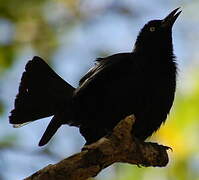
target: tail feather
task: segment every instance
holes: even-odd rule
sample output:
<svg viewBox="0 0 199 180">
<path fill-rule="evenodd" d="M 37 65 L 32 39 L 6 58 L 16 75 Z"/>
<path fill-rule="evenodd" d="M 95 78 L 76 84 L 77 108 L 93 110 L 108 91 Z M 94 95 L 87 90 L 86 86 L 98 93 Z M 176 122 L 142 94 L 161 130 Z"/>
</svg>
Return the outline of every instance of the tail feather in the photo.
<svg viewBox="0 0 199 180">
<path fill-rule="evenodd" d="M 56 132 L 58 129 L 62 124 L 61 119 L 60 121 L 60 117 L 55 115 L 49 124 L 41 139 L 39 143 L 39 146 L 42 146 L 48 143 L 49 141 Z"/>
<path fill-rule="evenodd" d="M 32 122 L 31 120 L 30 122 L 26 122 L 21 124 L 13 124 L 13 128 L 19 128 L 24 126 Z"/>
<path fill-rule="evenodd" d="M 19 91 L 16 97 L 14 109 L 11 111 L 11 115 L 9 117 L 9 122 L 12 124 L 21 124 L 25 123 L 53 115 L 67 104 L 70 100 L 72 96 L 74 89 L 72 86 L 65 81 L 52 70 L 42 59 L 38 57 L 34 57 L 33 59 L 28 62 L 25 68 L 25 71 L 22 76 L 19 88 Z"/>
</svg>

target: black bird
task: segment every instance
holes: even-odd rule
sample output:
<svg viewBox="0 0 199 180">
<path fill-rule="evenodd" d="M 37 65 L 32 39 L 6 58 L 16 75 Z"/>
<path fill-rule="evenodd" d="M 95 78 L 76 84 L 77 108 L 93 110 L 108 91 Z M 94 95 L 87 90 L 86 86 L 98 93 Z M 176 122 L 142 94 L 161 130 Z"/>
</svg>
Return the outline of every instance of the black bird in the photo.
<svg viewBox="0 0 199 180">
<path fill-rule="evenodd" d="M 177 69 L 175 59 L 173 52 L 172 37 L 172 27 L 175 21 L 181 12 L 178 7 L 170 13 L 167 17 L 162 20 L 153 20 L 144 25 L 139 34 L 132 52 L 115 54 L 104 58 L 98 58 L 95 66 L 79 81 L 79 87 L 75 88 L 66 82 L 60 77 L 39 57 L 35 57 L 26 64 L 25 71 L 22 76 L 18 94 L 15 100 L 15 104 L 8 121 L 16 127 L 20 127 L 22 125 L 35 120 L 54 115 L 39 143 L 40 146 L 45 145 L 51 138 L 62 124 L 67 124 L 73 126 L 79 127 L 80 132 L 86 140 L 86 145 L 94 142 L 111 131 L 117 123 L 125 117 L 131 114 L 135 114 L 136 120 L 133 129 L 134 136 L 141 140 L 144 140 L 157 130 L 166 119 L 174 100 L 176 85 L 176 77 Z"/>
</svg>

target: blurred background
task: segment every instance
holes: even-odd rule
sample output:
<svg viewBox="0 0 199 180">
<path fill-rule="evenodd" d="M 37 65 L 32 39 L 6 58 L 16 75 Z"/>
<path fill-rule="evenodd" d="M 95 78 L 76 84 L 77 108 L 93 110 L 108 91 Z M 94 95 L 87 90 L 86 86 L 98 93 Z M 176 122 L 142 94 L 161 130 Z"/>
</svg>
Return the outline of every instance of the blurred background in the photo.
<svg viewBox="0 0 199 180">
<path fill-rule="evenodd" d="M 149 20 L 163 18 L 172 10 L 181 6 L 183 11 L 173 28 L 173 42 L 179 68 L 178 75 L 178 87 L 175 102 L 166 124 L 154 136 L 150 138 L 150 141 L 158 142 L 173 148 L 173 152 L 169 152 L 170 157 L 170 161 L 167 167 L 163 168 L 139 168 L 136 166 L 125 164 L 116 164 L 106 169 L 94 179 L 102 180 L 199 180 L 199 145 L 198 141 L 199 135 L 199 19 L 199 0 L 169 0 L 165 1 L 161 0 L 138 0 L 28 0 L 0 0 L 0 122 L 0 180 L 16 180 L 24 178 L 43 167 L 51 163 L 55 163 L 68 156 L 80 151 L 84 143 L 84 139 L 80 135 L 78 129 L 70 127 L 64 126 L 58 131 L 51 142 L 43 148 L 36 146 L 50 119 L 49 117 L 18 129 L 14 129 L 8 122 L 9 113 L 13 106 L 15 95 L 17 94 L 19 82 L 25 65 L 34 55 L 38 55 L 45 59 L 58 74 L 74 86 L 77 86 L 79 78 L 94 64 L 94 60 L 98 57 L 102 57 L 116 53 L 131 51 L 137 35 L 141 27 Z"/>
</svg>

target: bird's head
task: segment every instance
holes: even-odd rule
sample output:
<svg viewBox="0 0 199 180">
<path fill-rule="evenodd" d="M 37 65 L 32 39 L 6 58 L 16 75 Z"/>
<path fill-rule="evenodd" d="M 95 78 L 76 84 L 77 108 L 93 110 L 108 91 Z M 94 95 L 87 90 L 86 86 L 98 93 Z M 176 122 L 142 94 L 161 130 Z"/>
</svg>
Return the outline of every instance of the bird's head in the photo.
<svg viewBox="0 0 199 180">
<path fill-rule="evenodd" d="M 167 52 L 167 50 L 172 52 L 172 27 L 177 18 L 181 12 L 182 11 L 177 11 L 180 9 L 178 8 L 174 10 L 162 20 L 154 20 L 150 21 L 146 24 L 144 26 L 141 30 L 137 38 L 134 49 L 134 52 L 140 52 L 149 53 L 153 53 L 155 49 L 156 53 L 160 53 L 162 51 Z"/>
</svg>

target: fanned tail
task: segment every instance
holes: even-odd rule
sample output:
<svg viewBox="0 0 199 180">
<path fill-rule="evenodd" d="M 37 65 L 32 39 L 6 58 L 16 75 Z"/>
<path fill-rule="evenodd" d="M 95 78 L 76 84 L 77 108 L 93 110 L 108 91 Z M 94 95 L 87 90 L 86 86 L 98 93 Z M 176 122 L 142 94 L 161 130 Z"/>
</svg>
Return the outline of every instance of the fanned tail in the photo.
<svg viewBox="0 0 199 180">
<path fill-rule="evenodd" d="M 15 127 L 19 127 L 29 122 L 56 114 L 60 109 L 67 108 L 66 106 L 71 99 L 74 89 L 71 85 L 66 82 L 49 67 L 48 64 L 39 57 L 36 56 L 26 64 L 25 71 L 22 76 L 19 88 L 19 91 L 16 97 L 15 102 L 14 108 L 11 112 L 11 114 L 9 117 L 9 122 L 15 126 Z"/>
</svg>

